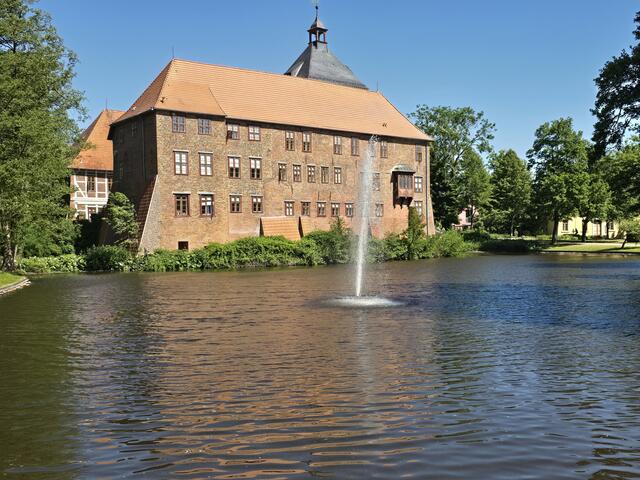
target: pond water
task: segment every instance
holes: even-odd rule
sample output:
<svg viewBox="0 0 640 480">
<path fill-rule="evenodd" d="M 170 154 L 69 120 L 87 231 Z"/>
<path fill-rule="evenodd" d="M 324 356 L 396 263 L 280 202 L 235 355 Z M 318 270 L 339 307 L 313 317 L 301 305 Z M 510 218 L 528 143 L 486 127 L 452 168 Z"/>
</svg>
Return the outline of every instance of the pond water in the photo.
<svg viewBox="0 0 640 480">
<path fill-rule="evenodd" d="M 344 266 L 263 271 L 49 276 L 35 279 L 31 287 L 0 298 L 0 476 L 11 478 L 273 478 L 594 479 L 640 477 L 640 260 L 560 256 L 480 256 L 468 258 L 377 265 L 370 271 L 369 288 L 393 301 L 388 308 L 350 308 L 332 299 L 352 294 L 350 269 Z"/>
</svg>

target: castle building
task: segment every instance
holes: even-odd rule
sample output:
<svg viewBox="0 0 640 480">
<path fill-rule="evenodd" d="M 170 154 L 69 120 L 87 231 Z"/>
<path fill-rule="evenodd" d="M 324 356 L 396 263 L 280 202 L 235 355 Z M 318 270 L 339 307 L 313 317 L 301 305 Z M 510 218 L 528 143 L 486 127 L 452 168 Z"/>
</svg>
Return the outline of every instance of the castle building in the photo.
<svg viewBox="0 0 640 480">
<path fill-rule="evenodd" d="M 76 219 L 90 219 L 92 215 L 100 213 L 106 205 L 111 187 L 113 168 L 113 153 L 112 142 L 108 139 L 109 125 L 125 112 L 121 111 L 105 109 L 99 115 L 83 133 L 82 137 L 88 144 L 86 149 L 82 150 L 72 163 L 70 182 L 72 189 L 70 197 L 70 207 L 75 210 Z"/>
<path fill-rule="evenodd" d="M 407 228 L 407 206 L 414 206 L 425 220 L 427 233 L 435 232 L 430 199 L 429 156 L 430 137 L 417 128 L 379 92 L 370 90 L 328 49 L 327 29 L 317 17 L 308 31 L 310 43 L 284 75 L 173 59 L 124 114 L 112 123 L 109 137 L 114 143 L 114 190 L 121 191 L 134 201 L 141 230 L 140 251 L 198 248 L 212 242 L 224 242 L 248 236 L 279 235 L 295 240 L 315 229 L 328 229 L 335 218 L 341 217 L 349 227 L 360 216 L 357 190 L 370 137 L 377 136 L 371 212 L 372 234 L 380 236 Z"/>
</svg>

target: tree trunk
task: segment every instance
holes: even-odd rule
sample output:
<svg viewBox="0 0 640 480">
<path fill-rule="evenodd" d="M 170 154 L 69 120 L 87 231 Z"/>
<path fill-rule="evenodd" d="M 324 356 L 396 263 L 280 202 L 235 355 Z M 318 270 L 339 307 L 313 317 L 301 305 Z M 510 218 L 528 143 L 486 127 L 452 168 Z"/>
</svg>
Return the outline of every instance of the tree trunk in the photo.
<svg viewBox="0 0 640 480">
<path fill-rule="evenodd" d="M 513 237 L 514 237 L 515 224 L 515 220 L 512 216 L 510 224 L 510 236 Z"/>
<path fill-rule="evenodd" d="M 582 227 L 581 240 L 584 244 L 586 241 L 587 232 L 588 224 L 588 220 L 587 218 L 583 218 L 582 221 Z"/>
<path fill-rule="evenodd" d="M 554 245 L 557 243 L 558 235 L 559 221 L 560 221 L 558 213 L 554 213 L 553 222 L 553 227 L 551 243 Z"/>
</svg>

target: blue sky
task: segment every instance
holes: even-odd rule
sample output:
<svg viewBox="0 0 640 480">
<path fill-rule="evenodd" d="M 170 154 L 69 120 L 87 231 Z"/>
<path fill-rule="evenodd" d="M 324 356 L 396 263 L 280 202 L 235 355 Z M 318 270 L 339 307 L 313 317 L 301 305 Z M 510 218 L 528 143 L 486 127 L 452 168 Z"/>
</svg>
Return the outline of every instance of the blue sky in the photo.
<svg viewBox="0 0 640 480">
<path fill-rule="evenodd" d="M 590 112 L 596 92 L 593 81 L 604 62 L 633 42 L 633 17 L 638 5 L 628 0 L 465 0 L 444 2 L 433 0 L 320 0 L 320 16 L 329 29 L 329 47 L 373 90 L 377 86 L 403 113 L 412 112 L 417 104 L 467 106 L 483 111 L 497 126 L 495 148 L 513 148 L 523 156 L 532 143 L 534 131 L 541 123 L 563 116 L 573 116 L 576 126 L 590 136 L 593 122 Z M 156 1 L 148 0 L 40 0 L 39 7 L 50 12 L 61 36 L 80 58 L 75 85 L 86 93 L 89 114 L 93 117 L 108 103 L 111 108 L 126 109 L 171 58 L 172 47 L 176 57 L 273 72 L 284 72 L 305 47 L 314 12 L 310 0 L 233 1 L 211 0 Z"/>
</svg>

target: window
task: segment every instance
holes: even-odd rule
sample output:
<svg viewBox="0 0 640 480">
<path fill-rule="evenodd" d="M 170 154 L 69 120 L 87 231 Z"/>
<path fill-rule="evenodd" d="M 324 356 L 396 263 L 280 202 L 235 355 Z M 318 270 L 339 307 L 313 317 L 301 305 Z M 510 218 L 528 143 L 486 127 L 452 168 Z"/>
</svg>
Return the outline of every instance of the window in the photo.
<svg viewBox="0 0 640 480">
<path fill-rule="evenodd" d="M 284 163 L 279 163 L 278 166 L 278 180 L 282 182 L 287 181 L 287 165 Z"/>
<path fill-rule="evenodd" d="M 174 194 L 175 202 L 175 216 L 189 216 L 189 194 Z"/>
<path fill-rule="evenodd" d="M 345 216 L 348 217 L 353 217 L 354 215 L 354 210 L 353 203 L 345 203 Z"/>
<path fill-rule="evenodd" d="M 388 156 L 388 145 L 386 140 L 380 140 L 380 154 L 381 158 L 387 158 Z"/>
<path fill-rule="evenodd" d="M 329 167 L 323 166 L 321 168 L 321 183 L 329 183 Z"/>
<path fill-rule="evenodd" d="M 340 214 L 340 203 L 333 203 L 332 201 L 331 206 L 331 216 L 334 217 L 338 217 Z"/>
<path fill-rule="evenodd" d="M 413 180 L 411 175 L 403 174 L 399 174 L 398 177 L 398 187 L 401 189 L 411 189 L 413 185 Z"/>
<path fill-rule="evenodd" d="M 199 118 L 197 122 L 198 124 L 198 134 L 203 135 L 210 135 L 211 133 L 211 124 L 209 119 L 205 119 Z"/>
<path fill-rule="evenodd" d="M 178 244 L 178 250 L 189 250 L 189 242 L 187 241 L 179 241 Z"/>
<path fill-rule="evenodd" d="M 565 232 L 569 231 L 569 221 L 567 220 L 563 220 L 562 223 L 562 231 Z"/>
<path fill-rule="evenodd" d="M 259 141 L 261 140 L 261 136 L 260 127 L 258 126 L 249 126 L 248 128 L 249 140 L 252 141 Z"/>
<path fill-rule="evenodd" d="M 229 177 L 232 178 L 240 178 L 240 158 L 238 157 L 228 157 L 228 163 Z"/>
<path fill-rule="evenodd" d="M 325 217 L 326 215 L 326 202 L 317 202 L 317 216 L 320 217 Z"/>
<path fill-rule="evenodd" d="M 86 188 L 87 192 L 95 192 L 96 188 L 96 180 L 94 176 L 89 174 L 86 178 L 87 182 L 86 183 L 87 187 Z"/>
<path fill-rule="evenodd" d="M 263 211 L 263 197 L 261 196 L 252 196 L 252 213 L 262 213 Z"/>
<path fill-rule="evenodd" d="M 423 160 L 423 147 L 419 145 L 416 145 L 415 158 L 417 162 L 422 162 Z"/>
<path fill-rule="evenodd" d="M 421 201 L 414 201 L 414 207 L 418 215 L 421 216 L 423 215 L 423 202 Z"/>
<path fill-rule="evenodd" d="M 340 167 L 334 167 L 334 183 L 337 184 L 341 184 L 342 182 L 342 168 Z"/>
<path fill-rule="evenodd" d="M 301 203 L 301 215 L 304 216 L 310 216 L 310 210 L 311 202 L 304 201 L 302 202 Z"/>
<path fill-rule="evenodd" d="M 210 217 L 214 216 L 214 196 L 211 194 L 200 194 L 200 215 L 203 216 Z"/>
<path fill-rule="evenodd" d="M 200 173 L 201 176 L 212 176 L 212 154 L 208 153 L 199 153 Z"/>
<path fill-rule="evenodd" d="M 380 189 L 380 173 L 373 173 L 372 176 L 372 186 L 374 191 L 379 191 Z"/>
<path fill-rule="evenodd" d="M 261 158 L 250 158 L 250 178 L 258 180 L 262 178 L 261 173 Z"/>
<path fill-rule="evenodd" d="M 137 131 L 138 127 L 137 121 L 134 120 L 131 124 L 131 136 L 134 137 L 137 135 Z"/>
<path fill-rule="evenodd" d="M 310 164 L 307 168 L 307 179 L 308 183 L 315 183 L 316 181 L 316 167 Z"/>
<path fill-rule="evenodd" d="M 296 182 L 301 182 L 301 165 L 297 165 L 295 163 L 293 166 L 293 181 Z"/>
<path fill-rule="evenodd" d="M 230 195 L 230 212 L 233 213 L 241 213 L 241 195 Z"/>
<path fill-rule="evenodd" d="M 415 192 L 419 193 L 423 192 L 423 177 L 419 177 L 418 176 L 414 177 L 414 186 Z"/>
<path fill-rule="evenodd" d="M 359 139 L 356 137 L 352 137 L 351 140 L 351 155 L 356 156 L 360 155 L 359 154 Z"/>
<path fill-rule="evenodd" d="M 291 131 L 286 131 L 285 134 L 285 149 L 289 151 L 294 151 L 295 149 L 295 132 Z"/>
<path fill-rule="evenodd" d="M 334 136 L 333 141 L 333 150 L 334 154 L 339 155 L 343 154 L 342 153 L 342 137 L 340 136 Z"/>
<path fill-rule="evenodd" d="M 292 201 L 285 201 L 284 204 L 284 212 L 285 216 L 294 216 L 294 202 Z"/>
<path fill-rule="evenodd" d="M 239 131 L 239 125 L 235 124 L 228 124 L 227 127 L 227 139 L 237 140 L 240 138 Z"/>
<path fill-rule="evenodd" d="M 180 152 L 176 151 L 174 154 L 174 159 L 175 169 L 174 171 L 176 175 L 188 175 L 188 152 Z"/>
<path fill-rule="evenodd" d="M 182 115 L 178 115 L 174 114 L 172 117 L 172 132 L 177 133 L 184 133 L 185 131 L 185 117 Z"/>
<path fill-rule="evenodd" d="M 306 153 L 308 153 L 312 151 L 312 141 L 311 132 L 303 132 L 302 136 L 303 138 L 302 151 Z"/>
<path fill-rule="evenodd" d="M 375 206 L 375 216 L 378 217 L 383 217 L 384 209 L 384 205 L 381 203 L 376 203 Z"/>
</svg>

